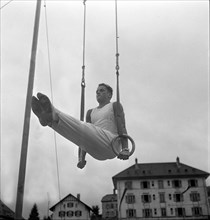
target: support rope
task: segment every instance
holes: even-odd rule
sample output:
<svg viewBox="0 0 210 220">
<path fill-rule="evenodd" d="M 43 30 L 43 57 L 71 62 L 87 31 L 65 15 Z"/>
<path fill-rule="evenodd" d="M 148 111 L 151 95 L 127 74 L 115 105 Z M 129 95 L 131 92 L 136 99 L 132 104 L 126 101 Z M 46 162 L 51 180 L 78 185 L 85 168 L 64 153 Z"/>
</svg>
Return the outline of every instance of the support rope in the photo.
<svg viewBox="0 0 210 220">
<path fill-rule="evenodd" d="M 119 55 L 118 42 L 119 37 L 118 32 L 118 13 L 117 4 L 117 0 L 115 0 L 115 17 L 116 33 L 116 70 L 117 84 L 116 91 L 117 89 L 116 93 L 117 91 L 117 102 L 120 102 L 119 86 L 119 68 L 120 70 L 119 63 L 119 57 L 120 53 Z"/>
<path fill-rule="evenodd" d="M 128 135 L 123 133 L 124 132 L 123 129 L 121 122 L 122 121 L 117 120 L 117 126 L 118 136 L 112 140 L 112 148 L 114 152 L 118 157 L 120 159 L 128 159 L 133 153 L 135 149 L 135 144 L 132 138 Z M 119 68 L 120 70 L 119 63 L 119 48 L 118 44 L 119 39 L 118 28 L 118 13 L 117 0 L 115 0 L 115 17 L 116 35 L 116 68 L 115 66 L 116 72 L 116 112 L 117 117 L 120 116 L 122 110 L 121 110 L 122 108 L 120 104 L 120 100 L 119 83 Z M 120 140 L 122 145 L 122 149 L 126 149 L 126 142 L 122 140 L 125 139 L 126 139 L 130 141 L 132 145 L 132 148 L 128 155 L 124 154 L 120 154 L 115 148 L 115 142 L 119 140 Z"/>
<path fill-rule="evenodd" d="M 2 6 L 0 7 L 0 11 L 1 10 L 6 6 L 14 0 L 10 0 L 10 1 L 6 3 Z"/>
<path fill-rule="evenodd" d="M 86 36 L 85 38 L 86 30 L 86 0 L 83 1 L 84 9 L 84 18 L 83 23 L 84 21 L 83 28 L 83 59 L 82 72 L 81 89 L 81 102 L 80 119 L 82 121 L 84 121 L 85 102 L 85 86 L 86 88 L 85 79 L 85 40 Z"/>
<path fill-rule="evenodd" d="M 45 16 L 46 35 L 47 43 L 48 60 L 49 76 L 50 82 L 50 86 L 51 96 L 52 104 L 54 104 L 53 95 L 52 82 L 52 78 L 51 63 L 50 52 L 49 41 L 48 24 L 47 13 L 46 0 L 44 0 Z M 58 190 L 59 196 L 59 201 L 61 201 L 61 197 L 60 182 L 60 176 L 59 171 L 58 158 L 57 141 L 56 135 L 55 131 L 53 132 L 54 136 L 54 143 L 56 159 L 56 163 L 57 177 Z M 61 207 L 60 208 L 61 210 Z"/>
</svg>

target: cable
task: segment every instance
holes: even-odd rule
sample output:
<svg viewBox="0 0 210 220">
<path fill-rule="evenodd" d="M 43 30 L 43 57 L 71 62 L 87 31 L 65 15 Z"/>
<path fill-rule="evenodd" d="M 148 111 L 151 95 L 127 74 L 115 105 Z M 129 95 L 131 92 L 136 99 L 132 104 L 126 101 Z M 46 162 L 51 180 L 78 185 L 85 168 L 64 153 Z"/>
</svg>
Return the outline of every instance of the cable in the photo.
<svg viewBox="0 0 210 220">
<path fill-rule="evenodd" d="M 118 32 L 118 14 L 117 10 L 118 12 L 117 5 L 117 0 L 115 0 L 115 17 L 116 33 L 116 69 L 117 85 L 117 90 L 116 88 L 117 92 L 116 90 L 117 94 L 117 102 L 120 102 L 119 86 L 119 67 L 120 69 L 119 64 L 119 57 L 120 53 L 119 55 L 118 42 L 119 37 Z"/>
<path fill-rule="evenodd" d="M 49 74 L 50 82 L 50 86 L 51 96 L 52 104 L 54 104 L 53 96 L 52 81 L 52 76 L 51 65 L 50 52 L 49 41 L 48 26 L 47 13 L 46 4 L 46 0 L 44 0 L 45 16 L 46 33 L 47 43 L 48 59 Z M 59 201 L 61 201 L 61 197 L 60 182 L 60 177 L 59 170 L 58 159 L 57 142 L 56 134 L 54 130 L 53 134 L 54 132 L 54 142 L 56 158 L 56 162 L 57 178 L 58 189 L 59 197 Z M 61 207 L 60 208 L 61 210 Z"/>
<path fill-rule="evenodd" d="M 11 0 L 5 4 L 1 7 L 0 6 L 0 10 L 1 10 L 6 6 L 14 0 Z"/>
<path fill-rule="evenodd" d="M 84 21 L 83 28 L 83 59 L 82 72 L 81 89 L 81 102 L 80 119 L 82 121 L 84 121 L 84 117 L 85 95 L 85 85 L 86 87 L 85 82 L 85 47 L 86 31 L 86 0 L 83 1 L 84 7 L 84 19 L 83 23 Z"/>
</svg>

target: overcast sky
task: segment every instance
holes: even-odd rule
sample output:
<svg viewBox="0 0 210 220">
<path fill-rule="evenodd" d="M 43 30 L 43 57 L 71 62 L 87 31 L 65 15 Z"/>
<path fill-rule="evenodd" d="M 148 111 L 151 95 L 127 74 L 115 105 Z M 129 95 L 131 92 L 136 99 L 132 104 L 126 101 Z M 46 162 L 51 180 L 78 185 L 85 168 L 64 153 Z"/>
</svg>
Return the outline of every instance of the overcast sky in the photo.
<svg viewBox="0 0 210 220">
<path fill-rule="evenodd" d="M 120 64 L 120 93 L 126 116 L 128 133 L 132 136 L 136 144 L 136 152 L 127 162 L 116 159 L 101 162 L 87 155 L 87 165 L 83 170 L 77 169 L 77 147 L 60 136 L 56 135 L 61 199 L 69 194 L 81 193 L 81 200 L 90 206 L 95 205 L 100 205 L 103 196 L 112 192 L 113 188 L 112 177 L 123 170 L 134 164 L 136 157 L 139 163 L 175 162 L 177 155 L 183 163 L 205 171 L 210 172 L 208 136 L 209 65 L 208 61 L 209 49 L 209 1 L 130 1 L 123 0 L 118 2 L 118 21 Z M 24 1 L 14 0 L 1 9 L 1 200 L 15 210 L 17 185 L 26 97 L 36 1 L 32 0 Z M 53 96 L 55 107 L 79 119 L 80 111 L 80 87 L 82 68 L 83 1 L 60 1 L 52 0 L 46 2 L 46 8 L 42 2 L 34 88 L 34 95 L 39 91 L 51 96 L 50 87 L 49 64 L 46 32 L 47 28 L 49 36 L 50 66 L 52 76 Z M 116 85 L 115 64 L 115 1 L 86 1 L 87 9 L 86 42 L 86 110 L 97 105 L 95 98 L 95 93 L 97 85 L 102 82 L 108 83 L 115 89 Z M 40 125 L 36 117 L 32 113 L 29 139 L 23 215 L 27 218 L 33 204 L 37 203 L 40 215 L 47 215 L 48 199 L 51 207 L 58 202 L 59 196 L 54 135 L 51 129 Z M 46 26 L 45 11 L 47 15 L 48 28 Z M 1 1 L 1 6 L 9 1 Z"/>
</svg>

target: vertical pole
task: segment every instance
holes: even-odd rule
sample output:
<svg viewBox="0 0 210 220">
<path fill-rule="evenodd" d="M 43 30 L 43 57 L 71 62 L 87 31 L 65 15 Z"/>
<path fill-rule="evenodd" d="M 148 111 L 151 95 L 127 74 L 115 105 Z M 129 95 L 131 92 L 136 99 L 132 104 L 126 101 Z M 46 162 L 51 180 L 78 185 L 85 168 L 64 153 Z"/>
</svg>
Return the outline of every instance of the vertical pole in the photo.
<svg viewBox="0 0 210 220">
<path fill-rule="evenodd" d="M 31 104 L 33 88 L 34 80 L 35 66 L 36 56 L 37 46 L 38 36 L 39 24 L 40 16 L 41 4 L 41 0 L 37 0 L 35 19 L 34 26 L 33 39 L 32 43 L 31 56 L 29 74 L 28 81 L 28 85 L 26 101 L 25 112 L 24 123 L 22 139 L 22 144 L 19 169 L 19 174 L 17 191 L 16 206 L 15 215 L 15 219 L 18 220 L 22 219 L 23 199 L 24 195 L 25 175 L 26 169 L 27 155 L 28 145 L 28 141 L 30 122 L 31 108 Z"/>
</svg>

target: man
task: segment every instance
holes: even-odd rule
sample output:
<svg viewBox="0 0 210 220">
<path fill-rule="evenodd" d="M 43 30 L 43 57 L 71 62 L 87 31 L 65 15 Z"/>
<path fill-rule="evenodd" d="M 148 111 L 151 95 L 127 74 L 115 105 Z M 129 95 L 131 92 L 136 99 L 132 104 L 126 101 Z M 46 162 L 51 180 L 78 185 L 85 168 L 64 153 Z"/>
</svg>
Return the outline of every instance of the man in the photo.
<svg viewBox="0 0 210 220">
<path fill-rule="evenodd" d="M 112 159 L 116 157 L 116 156 L 112 149 L 112 143 L 113 139 L 117 137 L 119 128 L 123 134 L 127 134 L 125 123 L 125 119 L 123 109 L 121 105 L 117 102 L 111 103 L 111 101 L 113 90 L 108 84 L 100 83 L 96 91 L 96 98 L 99 105 L 95 108 L 88 110 L 86 117 L 86 122 L 81 121 L 74 118 L 68 115 L 63 113 L 55 108 L 51 103 L 48 97 L 40 93 L 37 94 L 37 98 L 33 96 L 32 99 L 32 109 L 38 118 L 42 126 L 49 126 L 53 129 L 58 133 L 72 142 L 78 146 L 79 146 L 79 161 L 77 166 L 80 168 L 84 167 L 86 163 L 85 158 L 86 152 L 96 159 L 101 160 Z M 118 141 L 116 148 L 120 151 L 120 159 L 128 159 L 129 155 L 128 144 L 126 138 L 122 138 L 122 141 Z"/>
</svg>

